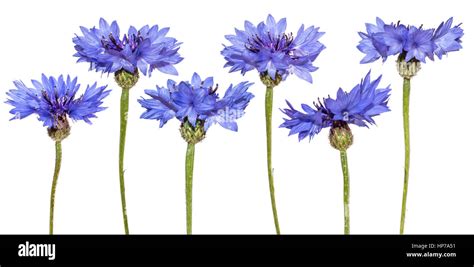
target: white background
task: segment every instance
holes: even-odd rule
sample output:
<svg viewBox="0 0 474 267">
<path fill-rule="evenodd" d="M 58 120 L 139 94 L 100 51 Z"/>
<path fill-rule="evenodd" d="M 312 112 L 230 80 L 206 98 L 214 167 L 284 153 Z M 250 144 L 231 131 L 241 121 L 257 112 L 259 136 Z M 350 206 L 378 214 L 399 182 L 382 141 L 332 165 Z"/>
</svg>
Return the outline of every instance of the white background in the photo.
<svg viewBox="0 0 474 267">
<path fill-rule="evenodd" d="M 61 1 L 2 1 L 0 5 L 1 42 L 0 103 L 0 234 L 46 234 L 48 230 L 50 189 L 54 164 L 54 144 L 35 116 L 19 121 L 11 121 L 5 92 L 13 87 L 12 81 L 20 79 L 28 84 L 43 73 L 56 76 L 63 74 L 77 75 L 82 86 L 97 81 L 114 89 L 104 104 L 110 108 L 99 113 L 92 126 L 82 122 L 73 123 L 71 136 L 63 142 L 63 163 L 57 188 L 55 218 L 55 234 L 123 234 L 118 173 L 119 90 L 112 77 L 88 71 L 88 63 L 75 64 L 72 39 L 82 25 L 89 28 L 98 24 L 100 17 L 118 21 L 122 34 L 131 25 L 138 27 L 147 24 L 171 27 L 169 35 L 183 42 L 180 53 L 185 59 L 177 66 L 179 78 L 156 72 L 150 77 L 142 77 L 131 93 L 125 165 L 127 198 L 130 232 L 134 234 L 185 234 L 184 162 L 186 145 L 178 133 L 179 122 L 172 120 L 160 130 L 158 122 L 138 119 L 143 110 L 136 100 L 156 84 L 165 85 L 167 79 L 189 80 L 195 70 L 203 77 L 212 76 L 222 89 L 244 80 L 256 82 L 251 90 L 256 96 L 239 122 L 238 134 L 213 125 L 204 141 L 196 146 L 194 181 L 194 234 L 274 234 L 274 228 L 267 180 L 264 121 L 264 89 L 255 70 L 245 76 L 222 69 L 225 62 L 220 53 L 226 40 L 224 35 L 233 33 L 234 27 L 242 29 L 245 19 L 257 24 L 270 13 L 277 19 L 287 17 L 288 31 L 296 32 L 301 24 L 319 26 L 326 34 L 319 40 L 327 47 L 314 64 L 321 68 L 313 74 L 314 83 L 310 84 L 292 76 L 276 88 L 274 103 L 274 161 L 276 194 L 282 234 L 339 234 L 343 232 L 343 185 L 338 152 L 329 146 L 326 129 L 310 143 L 287 137 L 288 130 L 278 128 L 286 98 L 297 106 L 334 93 L 340 87 L 349 90 L 372 68 L 373 77 L 383 74 L 381 85 L 391 84 L 393 91 L 389 105 L 393 111 L 376 118 L 378 125 L 369 129 L 352 127 L 356 142 L 348 151 L 351 188 L 351 229 L 353 234 L 398 234 L 403 178 L 402 81 L 396 70 L 393 56 L 384 64 L 380 61 L 365 65 L 358 64 L 364 55 L 355 48 L 359 40 L 358 31 L 365 31 L 365 22 L 374 23 L 377 15 L 388 23 L 400 20 L 404 23 L 432 28 L 453 15 L 455 24 L 462 22 L 466 35 L 462 38 L 464 48 L 439 61 L 429 61 L 412 81 L 411 108 L 412 163 L 406 222 L 406 234 L 474 234 L 474 199 L 472 101 L 473 18 L 467 1 L 384 1 L 213 1 L 98 1 L 84 0 L 79 2 Z"/>
</svg>

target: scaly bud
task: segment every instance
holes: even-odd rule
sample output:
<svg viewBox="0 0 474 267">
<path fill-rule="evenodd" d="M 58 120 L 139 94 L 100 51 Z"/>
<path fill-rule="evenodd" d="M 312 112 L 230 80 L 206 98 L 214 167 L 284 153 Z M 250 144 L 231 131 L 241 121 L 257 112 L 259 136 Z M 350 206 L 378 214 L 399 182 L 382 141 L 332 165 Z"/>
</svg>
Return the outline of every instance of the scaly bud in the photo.
<svg viewBox="0 0 474 267">
<path fill-rule="evenodd" d="M 262 72 L 264 73 L 260 73 L 260 78 L 262 82 L 266 87 L 270 87 L 273 88 L 279 84 L 282 80 L 282 76 L 281 75 L 277 73 L 275 76 L 275 79 L 272 79 L 268 72 Z"/>
<path fill-rule="evenodd" d="M 139 75 L 137 68 L 134 73 L 131 73 L 123 69 L 120 70 L 116 72 L 115 73 L 115 80 L 116 82 L 122 89 L 127 90 L 131 89 L 138 81 L 139 77 Z"/>
<path fill-rule="evenodd" d="M 402 53 L 398 58 L 396 63 L 397 65 L 397 69 L 401 77 L 405 79 L 410 79 L 416 75 L 421 68 L 421 62 L 414 58 L 406 62 L 404 53 Z"/>
<path fill-rule="evenodd" d="M 58 116 L 55 120 L 55 126 L 47 128 L 48 135 L 55 141 L 61 141 L 68 137 L 70 133 L 70 129 L 71 129 L 67 118 L 65 114 L 61 116 Z"/>
<path fill-rule="evenodd" d="M 181 124 L 180 131 L 182 137 L 187 143 L 192 144 L 196 144 L 203 140 L 205 137 L 206 131 L 205 133 L 204 126 L 204 121 L 200 120 L 196 120 L 196 126 L 193 127 L 187 120 Z"/>
<path fill-rule="evenodd" d="M 353 141 L 353 136 L 351 130 L 348 125 L 347 122 L 341 121 L 335 121 L 332 126 L 330 130 L 329 138 L 331 146 L 340 151 L 345 151 L 352 145 Z"/>
</svg>

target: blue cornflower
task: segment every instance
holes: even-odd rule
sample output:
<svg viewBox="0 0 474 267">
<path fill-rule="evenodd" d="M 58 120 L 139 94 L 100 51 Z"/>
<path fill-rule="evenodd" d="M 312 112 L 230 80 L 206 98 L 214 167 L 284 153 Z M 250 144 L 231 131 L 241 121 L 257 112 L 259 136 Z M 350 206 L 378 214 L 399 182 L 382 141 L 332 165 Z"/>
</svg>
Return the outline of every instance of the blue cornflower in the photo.
<svg viewBox="0 0 474 267">
<path fill-rule="evenodd" d="M 380 75 L 375 81 L 370 80 L 370 70 L 366 77 L 349 92 L 345 92 L 340 88 L 335 99 L 328 97 L 314 104 L 314 108 L 304 104 L 301 105 L 303 112 L 297 110 L 287 101 L 289 108 L 281 110 L 289 118 L 284 118 L 284 123 L 280 124 L 280 128 L 286 128 L 290 129 L 289 135 L 298 134 L 299 141 L 309 136 L 309 141 L 324 128 L 330 127 L 329 139 L 330 145 L 335 149 L 339 150 L 344 181 L 344 234 L 350 234 L 349 194 L 349 171 L 347 157 L 347 149 L 353 144 L 353 136 L 349 124 L 368 127 L 368 124 L 375 124 L 373 117 L 385 112 L 389 111 L 388 102 L 390 88 L 377 88 L 381 79 Z"/>
<path fill-rule="evenodd" d="M 277 23 L 270 13 L 265 22 L 260 22 L 256 27 L 250 21 L 245 21 L 244 26 L 244 30 L 235 29 L 235 35 L 226 35 L 225 37 L 231 43 L 230 47 L 225 45 L 221 53 L 224 57 L 226 61 L 225 67 L 230 67 L 230 72 L 240 71 L 242 75 L 251 70 L 256 69 L 259 73 L 261 82 L 266 86 L 265 105 L 267 156 L 267 169 L 274 222 L 276 233 L 280 234 L 276 203 L 274 192 L 272 159 L 272 137 L 271 133 L 272 125 L 273 90 L 282 81 L 286 79 L 289 74 L 294 74 L 298 77 L 308 82 L 312 83 L 312 78 L 311 73 L 319 69 L 313 65 L 313 63 L 325 47 L 325 46 L 317 40 L 325 33 L 319 31 L 318 27 L 311 26 L 305 29 L 304 25 L 301 25 L 296 35 L 285 32 L 287 25 L 286 18 L 282 18 Z M 230 123 L 228 126 L 234 128 L 236 125 L 231 126 Z"/>
<path fill-rule="evenodd" d="M 400 229 L 400 233 L 403 234 L 404 230 L 407 190 L 409 177 L 410 153 L 409 114 L 409 108 L 411 85 L 411 78 L 415 76 L 421 68 L 421 63 L 425 63 L 427 57 L 434 62 L 434 54 L 440 59 L 449 52 L 461 50 L 461 38 L 464 33 L 460 25 L 453 26 L 453 18 L 449 18 L 446 22 L 442 22 L 437 29 L 423 29 L 422 27 L 406 26 L 400 23 L 387 25 L 379 18 L 377 18 L 377 25 L 367 24 L 367 33 L 358 33 L 362 38 L 357 48 L 366 55 L 361 61 L 361 63 L 368 63 L 376 60 L 381 57 L 385 61 L 389 55 L 395 55 L 399 57 L 396 62 L 398 72 L 403 79 L 403 117 L 405 148 L 404 187 L 402 201 L 402 211 Z M 384 109 L 383 105 L 374 108 L 374 112 L 376 113 Z M 354 118 L 354 123 L 361 123 L 360 118 Z M 362 122 L 366 121 L 371 122 L 365 117 Z M 372 29 L 377 28 L 376 32 Z"/>
<path fill-rule="evenodd" d="M 73 55 L 78 58 L 77 62 L 90 62 L 90 70 L 94 69 L 103 73 L 114 73 L 116 83 L 122 88 L 122 92 L 120 104 L 120 128 L 119 151 L 119 170 L 122 206 L 122 210 L 125 233 L 129 234 L 128 221 L 128 217 L 126 211 L 126 204 L 124 174 L 124 163 L 127 124 L 128 120 L 129 96 L 129 90 L 139 81 L 139 71 L 145 75 L 151 76 L 152 71 L 156 69 L 167 74 L 177 75 L 178 73 L 173 65 L 178 63 L 183 59 L 178 52 L 180 44 L 175 38 L 166 36 L 170 28 L 165 28 L 159 29 L 157 25 L 151 27 L 146 25 L 139 29 L 131 26 L 126 34 L 121 38 L 119 27 L 115 20 L 110 24 L 101 17 L 99 24 L 99 28 L 92 28 L 80 27 L 83 36 L 76 35 L 73 39 L 77 53 Z"/>
<path fill-rule="evenodd" d="M 69 128 L 68 117 L 75 121 L 82 120 L 90 124 L 90 119 L 96 117 L 95 113 L 103 110 L 106 108 L 101 106 L 105 97 L 110 93 L 110 90 L 106 90 L 106 86 L 97 86 L 97 83 L 87 87 L 83 95 L 77 97 L 77 92 L 81 85 L 77 83 L 77 78 L 71 79 L 69 74 L 65 80 L 62 75 L 57 78 L 51 77 L 47 78 L 43 73 L 41 81 L 32 80 L 33 87 L 28 87 L 21 81 L 14 81 L 15 88 L 6 93 L 9 98 L 6 102 L 14 107 L 9 112 L 15 116 L 12 119 L 22 119 L 27 117 L 32 114 L 38 114 L 38 119 L 44 123 L 42 124 L 50 129 L 56 129 L 60 130 L 64 128 Z"/>
<path fill-rule="evenodd" d="M 76 35 L 73 39 L 77 53 L 73 55 L 79 58 L 77 62 L 90 62 L 91 68 L 101 72 L 114 73 L 123 69 L 133 74 L 138 68 L 144 75 L 149 74 L 155 69 L 168 74 L 177 75 L 177 70 L 172 66 L 178 63 L 183 59 L 178 53 L 180 43 L 178 43 L 176 39 L 166 36 L 170 28 L 165 28 L 159 29 L 157 25 L 150 27 L 146 25 L 139 30 L 132 26 L 129 28 L 128 33 L 121 38 L 118 24 L 115 20 L 109 25 L 105 19 L 101 18 L 99 24 L 99 28 L 94 27 L 90 29 L 80 26 L 83 36 Z"/>
<path fill-rule="evenodd" d="M 182 137 L 187 143 L 186 159 L 185 163 L 186 193 L 186 208 L 187 234 L 192 234 L 192 192 L 195 145 L 205 138 L 206 132 L 212 124 L 217 123 L 223 127 L 233 131 L 237 131 L 237 124 L 235 121 L 242 116 L 249 102 L 254 96 L 248 90 L 252 83 L 242 82 L 235 86 L 230 85 L 222 99 L 217 95 L 218 86 L 214 87 L 214 82 L 212 76 L 202 80 L 198 74 L 194 73 L 190 82 L 185 80 L 178 83 L 169 79 L 167 83 L 167 88 L 156 86 L 156 90 L 145 90 L 145 93 L 152 98 L 146 99 L 139 99 L 138 101 L 146 110 L 140 117 L 146 119 L 158 120 L 161 128 L 168 121 L 175 117 L 181 122 L 180 131 Z"/>
<path fill-rule="evenodd" d="M 167 84 L 167 88 L 157 86 L 155 90 L 145 90 L 146 94 L 152 98 L 148 99 L 138 99 L 139 103 L 147 110 L 141 116 L 141 118 L 148 119 L 154 119 L 160 121 L 160 128 L 169 120 L 175 117 L 183 123 L 188 123 L 194 128 L 203 126 L 205 132 L 213 123 L 218 123 L 223 127 L 237 132 L 237 125 L 235 120 L 241 117 L 250 100 L 255 96 L 247 91 L 253 83 L 243 82 L 235 86 L 230 85 L 223 98 L 219 98 L 217 91 L 217 85 L 214 89 L 214 82 L 212 77 L 206 78 L 203 82 L 197 73 L 194 73 L 190 82 L 184 81 L 177 83 L 175 81 L 169 80 Z"/>
<path fill-rule="evenodd" d="M 312 83 L 312 78 L 310 73 L 319 69 L 312 64 L 325 46 L 317 40 L 325 33 L 319 32 L 319 28 L 312 26 L 305 29 L 304 24 L 300 27 L 295 37 L 290 33 L 285 32 L 287 25 L 285 17 L 277 22 L 276 22 L 272 15 L 268 15 L 266 22 L 260 22 L 256 27 L 250 21 L 245 21 L 245 30 L 235 29 L 235 35 L 225 35 L 226 39 L 231 42 L 231 46 L 225 46 L 221 53 L 225 58 L 227 62 L 224 67 L 231 67 L 230 72 L 239 71 L 244 74 L 248 71 L 255 69 L 261 74 L 268 74 L 273 80 L 277 80 L 277 74 L 284 81 L 289 74 L 295 74 L 300 78 Z"/>
<path fill-rule="evenodd" d="M 425 63 L 427 57 L 433 61 L 435 54 L 440 59 L 449 52 L 461 50 L 461 39 L 463 32 L 459 25 L 452 27 L 453 18 L 448 19 L 446 22 L 441 23 L 437 29 L 423 29 L 422 27 L 406 26 L 400 23 L 394 24 L 386 24 L 378 17 L 375 25 L 367 23 L 366 25 L 367 33 L 358 32 L 362 39 L 357 47 L 362 52 L 367 55 L 361 61 L 361 63 L 369 63 L 381 58 L 385 61 L 389 55 L 400 55 L 405 62 L 413 60 Z"/>
<path fill-rule="evenodd" d="M 145 93 L 152 98 L 146 99 L 139 99 L 138 101 L 146 110 L 140 117 L 144 119 L 158 120 L 160 123 L 160 128 L 168 121 L 173 118 L 177 118 L 181 122 L 180 131 L 182 137 L 187 143 L 186 159 L 185 164 L 186 192 L 186 210 L 187 234 L 192 234 L 192 192 L 195 145 L 205 138 L 206 132 L 212 124 L 217 123 L 223 127 L 233 131 L 237 131 L 237 125 L 235 121 L 242 116 L 249 102 L 254 96 L 248 90 L 252 83 L 242 82 L 235 86 L 230 85 L 222 99 L 217 95 L 218 86 L 214 86 L 213 78 L 209 77 L 203 80 L 197 73 L 194 73 L 190 82 L 185 80 L 178 83 L 169 79 L 167 83 L 167 88 L 156 86 L 156 90 L 145 90 Z"/>
<path fill-rule="evenodd" d="M 21 81 L 14 81 L 15 89 L 10 90 L 6 93 L 8 97 L 6 103 L 14 106 L 9 112 L 15 116 L 12 119 L 22 119 L 34 114 L 38 114 L 38 120 L 43 122 L 43 125 L 47 127 L 48 134 L 55 142 L 56 158 L 50 200 L 49 233 L 53 235 L 55 195 L 57 182 L 61 166 L 62 156 L 62 141 L 69 136 L 70 132 L 69 118 L 75 121 L 82 120 L 90 124 L 90 119 L 96 117 L 95 113 L 103 110 L 106 108 L 101 106 L 105 97 L 110 93 L 110 90 L 106 90 L 106 86 L 97 86 L 97 82 L 91 86 L 87 86 L 83 95 L 77 97 L 77 93 L 80 87 L 76 78 L 71 79 L 69 75 L 65 79 L 62 75 L 57 78 L 51 76 L 49 78 L 43 74 L 41 81 L 31 80 L 33 87 L 29 87 Z"/>
<path fill-rule="evenodd" d="M 290 129 L 289 135 L 298 134 L 300 141 L 309 136 L 310 140 L 324 128 L 329 127 L 334 128 L 342 125 L 353 124 L 368 127 L 368 124 L 375 124 L 373 117 L 390 110 L 387 105 L 390 91 L 390 87 L 382 88 L 378 88 L 381 79 L 380 75 L 376 80 L 371 81 L 369 72 L 364 79 L 349 92 L 345 92 L 340 88 L 335 99 L 328 97 L 314 104 L 314 108 L 305 104 L 301 105 L 304 112 L 297 111 L 287 100 L 288 108 L 281 111 L 288 116 L 280 127 Z"/>
<path fill-rule="evenodd" d="M 77 82 L 77 78 L 72 78 L 68 75 L 66 79 L 62 75 L 57 78 L 51 76 L 49 78 L 43 74 L 41 81 L 31 80 L 33 87 L 29 87 L 21 81 L 14 81 L 15 89 L 8 90 L 7 94 L 8 98 L 6 102 L 14 107 L 9 112 L 15 116 L 12 119 L 22 119 L 34 114 L 38 114 L 38 120 L 43 122 L 43 125 L 47 127 L 48 135 L 55 141 L 56 155 L 55 167 L 51 192 L 49 233 L 53 235 L 54 215 L 54 206 L 56 187 L 60 169 L 61 168 L 62 148 L 61 141 L 68 137 L 70 133 L 70 127 L 68 119 L 77 120 L 82 120 L 90 124 L 90 119 L 96 117 L 95 113 L 103 110 L 106 108 L 101 106 L 105 97 L 110 93 L 110 90 L 106 90 L 106 86 L 97 86 L 97 82 L 91 86 L 87 86 L 83 95 L 76 96 L 80 86 Z"/>
</svg>

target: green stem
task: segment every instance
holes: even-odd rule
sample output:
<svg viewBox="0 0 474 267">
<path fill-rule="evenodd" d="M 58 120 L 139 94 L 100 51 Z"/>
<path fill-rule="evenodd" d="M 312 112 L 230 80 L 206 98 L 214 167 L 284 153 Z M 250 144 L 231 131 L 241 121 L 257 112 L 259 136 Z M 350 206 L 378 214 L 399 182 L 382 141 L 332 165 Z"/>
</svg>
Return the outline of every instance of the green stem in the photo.
<svg viewBox="0 0 474 267">
<path fill-rule="evenodd" d="M 188 143 L 186 154 L 185 167 L 185 178 L 186 178 L 185 182 L 186 204 L 186 221 L 187 233 L 188 235 L 192 234 L 192 193 L 193 177 L 194 159 L 195 149 L 195 145 L 191 143 Z"/>
<path fill-rule="evenodd" d="M 267 163 L 267 169 L 268 173 L 269 185 L 271 200 L 273 215 L 276 232 L 279 236 L 280 230 L 277 211 L 275 196 L 274 189 L 274 184 L 272 162 L 272 118 L 273 96 L 273 87 L 267 86 L 266 90 L 265 105 L 266 127 Z"/>
<path fill-rule="evenodd" d="M 347 153 L 345 150 L 341 150 L 340 153 L 341 164 L 343 173 L 344 185 L 344 195 L 343 199 L 344 203 L 344 234 L 348 235 L 349 233 L 350 235 L 350 218 L 349 203 L 350 191 L 349 174 L 347 157 Z"/>
<path fill-rule="evenodd" d="M 125 190 L 124 171 L 124 166 L 123 162 L 124 160 L 125 144 L 127 125 L 128 114 L 129 102 L 129 89 L 123 87 L 122 92 L 120 106 L 120 131 L 119 154 L 119 172 L 120 186 L 122 209 L 124 226 L 125 230 L 125 234 L 129 234 L 128 222 L 126 206 Z"/>
<path fill-rule="evenodd" d="M 410 144 L 409 121 L 409 107 L 410 85 L 410 79 L 404 78 L 403 89 L 403 119 L 404 131 L 405 153 L 404 178 L 404 182 L 403 195 L 401 216 L 400 227 L 400 234 L 404 233 L 405 218 L 407 197 L 409 177 L 410 155 Z"/>
<path fill-rule="evenodd" d="M 49 234 L 51 235 L 53 234 L 54 216 L 55 193 L 56 191 L 57 182 L 60 170 L 61 165 L 62 155 L 61 141 L 57 141 L 55 142 L 56 154 L 55 167 L 54 172 L 51 191 L 50 206 L 50 215 Z"/>
</svg>

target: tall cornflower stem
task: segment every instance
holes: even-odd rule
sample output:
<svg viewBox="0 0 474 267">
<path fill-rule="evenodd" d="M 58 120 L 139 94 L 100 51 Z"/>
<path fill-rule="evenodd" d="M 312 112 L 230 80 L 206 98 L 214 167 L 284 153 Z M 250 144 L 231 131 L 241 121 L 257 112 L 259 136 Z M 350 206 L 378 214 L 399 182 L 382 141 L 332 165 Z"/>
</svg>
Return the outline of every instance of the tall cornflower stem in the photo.
<svg viewBox="0 0 474 267">
<path fill-rule="evenodd" d="M 129 105 L 129 92 L 132 87 L 138 82 L 139 76 L 137 69 L 133 74 L 127 71 L 122 69 L 115 73 L 115 80 L 122 89 L 122 93 L 120 103 L 120 127 L 119 150 L 119 174 L 120 186 L 122 209 L 125 234 L 128 235 L 129 233 L 128 219 L 126 205 L 125 189 L 124 166 L 125 145 L 126 137 L 127 126 Z"/>
<path fill-rule="evenodd" d="M 344 234 L 346 235 L 350 234 L 350 212 L 349 207 L 350 189 L 349 174 L 348 165 L 347 154 L 346 150 L 341 150 L 340 153 L 340 157 L 344 183 L 343 188 L 344 214 Z"/>
<path fill-rule="evenodd" d="M 185 182 L 186 204 L 186 224 L 187 234 L 190 235 L 192 234 L 192 192 L 193 178 L 194 160 L 195 148 L 195 144 L 191 143 L 188 143 L 186 154 L 185 165 Z"/>
<path fill-rule="evenodd" d="M 55 197 L 57 182 L 60 170 L 62 157 L 62 150 L 61 141 L 56 141 L 55 143 L 56 155 L 55 166 L 52 184 L 50 202 L 50 215 L 49 230 L 49 234 L 52 235 L 53 234 L 54 220 L 54 215 Z"/>
<path fill-rule="evenodd" d="M 129 234 L 128 219 L 127 215 L 126 202 L 125 190 L 124 171 L 124 163 L 125 145 L 127 125 L 129 104 L 129 88 L 123 88 L 121 97 L 120 106 L 120 130 L 119 153 L 119 171 L 120 187 L 122 208 L 123 218 L 125 233 L 127 235 Z"/>
<path fill-rule="evenodd" d="M 269 185 L 271 200 L 274 221 L 276 232 L 279 236 L 280 230 L 278 217 L 276 203 L 274 185 L 273 171 L 272 164 L 272 122 L 273 100 L 273 93 L 274 87 L 268 85 L 266 89 L 265 106 L 266 128 L 266 134 L 267 156 L 267 169 L 268 173 Z"/>
<path fill-rule="evenodd" d="M 400 228 L 400 234 L 404 234 L 404 230 L 406 209 L 407 196 L 409 179 L 410 155 L 410 143 L 409 120 L 409 108 L 410 86 L 410 79 L 404 78 L 403 87 L 403 115 L 404 135 L 405 151 L 404 174 L 404 181 L 403 194 L 401 215 Z"/>
</svg>

